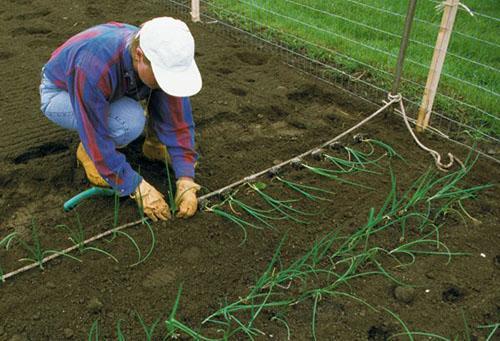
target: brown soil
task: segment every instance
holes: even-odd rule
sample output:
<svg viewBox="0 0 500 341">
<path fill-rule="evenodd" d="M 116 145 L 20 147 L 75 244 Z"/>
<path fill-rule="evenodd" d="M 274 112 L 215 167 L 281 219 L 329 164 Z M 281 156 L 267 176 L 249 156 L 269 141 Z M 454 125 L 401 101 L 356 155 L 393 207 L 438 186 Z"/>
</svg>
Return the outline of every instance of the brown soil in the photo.
<svg viewBox="0 0 500 341">
<path fill-rule="evenodd" d="M 154 225 L 157 242 L 152 255 L 143 263 L 134 267 L 127 266 L 136 261 L 136 252 L 126 238 L 118 236 L 113 242 L 96 242 L 120 260 L 118 264 L 101 254 L 88 252 L 81 256 L 82 264 L 68 259 L 52 261 L 43 271 L 33 270 L 8 280 L 0 288 L 0 340 L 35 340 L 86 339 L 94 321 L 98 321 L 103 339 L 116 339 L 116 326 L 120 319 L 124 334 L 131 340 L 145 339 L 135 311 L 149 324 L 161 318 L 153 339 L 161 339 L 165 332 L 165 322 L 182 282 L 183 288 L 177 319 L 206 335 L 217 337 L 217 325 L 205 326 L 200 323 L 223 304 L 245 296 L 265 269 L 285 233 L 287 237 L 282 247 L 283 266 L 305 254 L 314 242 L 332 231 L 351 232 L 365 223 L 371 207 L 380 207 L 391 188 L 388 170 L 380 175 L 359 175 L 352 179 L 376 188 L 369 191 L 323 179 L 301 170 L 288 170 L 285 177 L 333 190 L 333 202 L 317 203 L 302 201 L 300 207 L 321 214 L 307 217 L 308 225 L 277 221 L 274 229 L 248 229 L 247 241 L 242 244 L 242 232 L 236 225 L 208 212 L 200 212 L 190 220 L 175 220 Z M 165 3 L 116 0 L 94 1 L 6 0 L 0 11 L 1 31 L 0 72 L 4 85 L 0 94 L 0 237 L 15 231 L 29 240 L 32 223 L 38 227 L 42 245 L 51 248 L 69 247 L 68 235 L 55 225 L 76 226 L 78 215 L 88 237 L 113 227 L 113 198 L 97 198 L 87 201 L 70 213 L 63 213 L 62 205 L 67 199 L 88 187 L 83 171 L 75 167 L 75 153 L 78 137 L 51 124 L 38 110 L 38 87 L 40 69 L 52 51 L 67 38 L 89 26 L 112 20 L 138 24 L 154 16 L 169 14 Z M 197 58 L 204 80 L 203 91 L 192 99 L 197 127 L 197 146 L 201 156 L 196 179 L 208 192 L 294 156 L 332 138 L 375 109 L 336 89 L 316 81 L 284 65 L 279 57 L 263 48 L 252 47 L 246 38 L 228 34 L 218 26 L 203 24 L 191 25 L 197 44 Z M 317 340 L 383 340 L 404 329 L 382 306 L 399 315 L 412 331 L 426 331 L 454 339 L 483 339 L 489 332 L 476 326 L 500 322 L 500 295 L 498 288 L 500 237 L 498 227 L 499 203 L 496 188 L 482 191 L 478 199 L 464 202 L 470 214 L 483 223 L 463 222 L 458 215 L 447 215 L 439 238 L 454 252 L 468 252 L 469 256 L 456 256 L 448 263 L 444 256 L 419 256 L 415 264 L 405 269 L 389 267 L 392 274 L 415 288 L 402 288 L 380 275 L 350 280 L 351 287 L 341 288 L 377 308 L 378 313 L 350 298 L 325 296 L 318 301 L 316 319 Z M 391 145 L 409 161 L 394 161 L 392 165 L 401 191 L 433 164 L 428 156 L 414 145 L 399 118 L 390 115 L 366 125 L 361 132 Z M 287 329 L 275 316 L 286 317 L 293 341 L 311 339 L 313 298 L 283 310 L 265 309 L 255 323 L 265 334 L 255 339 L 287 340 Z M 165 193 L 167 188 L 164 166 L 150 163 L 140 156 L 141 138 L 126 149 L 128 159 L 149 180 Z M 499 177 L 498 166 L 481 159 L 465 181 L 468 186 L 494 182 Z M 7 273 L 21 266 L 16 260 L 27 256 L 17 243 L 8 251 L 0 250 L 0 264 Z M 137 209 L 131 199 L 121 199 L 118 224 L 138 220 Z M 145 227 L 127 229 L 145 254 L 152 239 Z M 430 137 L 427 142 L 443 151 L 451 150 L 463 158 L 466 152 Z M 391 245 L 399 241 L 400 231 L 391 231 L 379 239 L 380 245 Z M 262 179 L 271 184 L 269 190 L 285 199 L 297 195 L 282 190 L 273 180 Z M 288 294 L 299 296 L 304 289 L 292 282 Z M 257 200 L 241 189 L 242 198 Z M 233 339 L 247 339 L 241 332 Z"/>
</svg>

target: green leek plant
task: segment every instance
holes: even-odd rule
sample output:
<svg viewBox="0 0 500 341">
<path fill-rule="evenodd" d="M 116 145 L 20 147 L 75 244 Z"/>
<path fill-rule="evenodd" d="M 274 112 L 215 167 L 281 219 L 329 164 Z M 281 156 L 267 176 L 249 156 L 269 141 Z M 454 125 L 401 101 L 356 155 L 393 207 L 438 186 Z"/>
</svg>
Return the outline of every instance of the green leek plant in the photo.
<svg viewBox="0 0 500 341">
<path fill-rule="evenodd" d="M 44 270 L 43 264 L 43 260 L 47 255 L 54 254 L 58 254 L 79 262 L 81 262 L 81 260 L 69 254 L 56 250 L 43 250 L 42 246 L 40 242 L 38 231 L 36 227 L 35 221 L 33 219 L 32 223 L 31 234 L 32 240 L 32 244 L 30 244 L 21 238 L 16 238 L 19 242 L 22 247 L 26 250 L 30 257 L 20 259 L 20 261 L 27 261 L 38 264 L 40 269 Z"/>
<path fill-rule="evenodd" d="M 102 249 L 96 247 L 90 246 L 84 246 L 85 237 L 85 233 L 78 214 L 76 216 L 77 225 L 77 229 L 73 229 L 66 225 L 57 225 L 56 228 L 60 228 L 66 231 L 69 235 L 68 239 L 75 245 L 78 246 L 78 250 L 81 256 L 84 252 L 91 251 L 100 253 L 110 258 L 118 263 L 118 260 L 110 253 Z"/>
<path fill-rule="evenodd" d="M 359 172 L 363 172 L 375 174 L 379 175 L 381 173 L 371 170 L 370 170 L 365 167 L 366 163 L 360 164 L 358 161 L 346 160 L 327 154 L 323 154 L 324 158 L 338 168 L 340 170 L 329 170 L 329 172 L 336 174 L 345 174 Z"/>
<path fill-rule="evenodd" d="M 170 166 L 169 166 L 167 158 L 165 158 L 165 166 L 167 175 L 168 193 L 168 201 L 172 217 L 175 217 L 175 215 L 177 211 L 177 203 L 175 202 L 174 191 L 174 185 L 172 182 L 170 175 Z"/>
<path fill-rule="evenodd" d="M 415 332 L 410 331 L 409 328 L 399 316 L 388 308 L 383 307 L 384 310 L 389 313 L 392 317 L 396 319 L 401 326 L 403 327 L 404 331 L 404 332 L 394 334 L 388 337 L 387 340 L 390 340 L 397 337 L 402 336 L 407 336 L 410 341 L 414 340 L 413 336 L 422 336 L 429 339 L 435 339 L 439 340 L 450 341 L 449 339 L 439 335 L 432 333 L 415 331 Z M 471 340 L 468 337 L 467 340 Z"/>
<path fill-rule="evenodd" d="M 135 312 L 136 317 L 141 325 L 145 334 L 146 338 L 147 341 L 152 341 L 153 339 L 154 332 L 157 326 L 161 319 L 161 317 L 155 320 L 151 326 L 148 326 L 143 319 L 139 313 Z"/>
<path fill-rule="evenodd" d="M 263 186 L 258 183 L 247 183 L 247 185 L 254 191 L 268 204 L 275 210 L 281 213 L 286 218 L 298 223 L 304 224 L 308 224 L 310 223 L 294 216 L 296 214 L 303 216 L 310 216 L 320 214 L 318 213 L 309 213 L 293 208 L 292 203 L 299 201 L 298 199 L 286 200 L 281 200 L 274 198 L 265 192 L 263 190 Z"/>
<path fill-rule="evenodd" d="M 317 192 L 329 194 L 336 194 L 332 192 L 318 187 L 306 185 L 301 184 L 287 180 L 279 176 L 276 176 L 276 179 L 288 187 L 302 195 L 308 199 L 314 201 L 332 201 L 331 199 L 325 198 L 315 194 L 310 193 L 312 192 Z"/>
<path fill-rule="evenodd" d="M 90 329 L 88 337 L 88 341 L 98 341 L 100 340 L 99 335 L 99 323 L 97 319 L 93 322 L 93 323 Z"/>
<path fill-rule="evenodd" d="M 497 330 L 500 329 L 500 323 L 493 323 L 495 324 L 484 325 L 480 325 L 476 328 L 483 329 L 492 329 L 486 338 L 486 341 L 495 340 L 493 339 L 496 334 Z"/>
<path fill-rule="evenodd" d="M 122 231 L 119 231 L 129 239 L 135 247 L 138 254 L 138 261 L 130 265 L 132 267 L 136 266 L 144 262 L 150 257 L 153 252 L 156 245 L 156 235 L 153 229 L 153 228 L 147 219 L 142 219 L 143 224 L 147 227 L 151 237 L 151 242 L 150 247 L 148 251 L 144 257 L 141 257 L 141 252 L 139 247 L 135 241 L 131 236 L 127 234 Z"/>
<path fill-rule="evenodd" d="M 362 188 L 370 190 L 374 190 L 373 188 L 362 184 L 345 179 L 342 178 L 338 176 L 335 170 L 332 170 L 319 167 L 314 167 L 304 163 L 300 164 L 305 168 L 312 172 L 312 173 L 320 175 L 339 182 L 353 186 Z"/>
<path fill-rule="evenodd" d="M 0 240 L 0 248 L 5 247 L 6 250 L 9 250 L 10 245 L 12 241 L 16 238 L 17 234 L 16 232 L 12 232 L 5 237 Z M 0 263 L 0 282 L 5 282 L 4 277 L 3 279 L 4 271 L 2 266 Z"/>
<path fill-rule="evenodd" d="M 267 221 L 269 220 L 282 220 L 288 218 L 285 216 L 279 216 L 277 217 L 270 214 L 276 211 L 276 209 L 263 210 L 249 205 L 233 197 L 231 197 L 228 203 L 230 206 L 233 212 L 237 213 L 234 207 L 238 207 L 248 214 L 256 219 L 266 226 L 272 229 L 276 229 L 272 224 Z"/>
<path fill-rule="evenodd" d="M 361 141 L 367 143 L 373 147 L 373 145 L 375 145 L 385 150 L 386 155 L 390 158 L 396 157 L 397 158 L 404 161 L 406 160 L 399 154 L 389 145 L 379 140 L 373 139 L 364 139 Z"/>
<path fill-rule="evenodd" d="M 264 227 L 255 224 L 247 221 L 239 217 L 235 214 L 229 213 L 223 210 L 222 208 L 225 204 L 229 204 L 232 200 L 232 196 L 228 195 L 222 202 L 213 205 L 204 209 L 208 212 L 211 212 L 234 223 L 242 230 L 243 234 L 243 238 L 240 245 L 244 244 L 246 241 L 248 236 L 247 227 L 258 229 L 263 229 Z"/>
<path fill-rule="evenodd" d="M 165 325 L 168 333 L 166 337 L 177 338 L 179 337 L 178 331 L 181 331 L 188 335 L 197 340 L 213 340 L 204 337 L 195 331 L 176 319 L 176 316 L 179 305 L 181 295 L 182 291 L 182 284 L 180 284 L 176 298 L 174 304 L 167 320 L 165 321 Z"/>
<path fill-rule="evenodd" d="M 120 341 L 125 341 L 126 339 L 125 335 L 124 335 L 122 330 L 121 329 L 121 324 L 123 320 L 121 319 L 119 320 L 118 321 L 116 327 L 116 332 L 117 340 Z"/>
<path fill-rule="evenodd" d="M 151 238 L 151 244 L 149 249 L 146 255 L 142 258 L 142 253 L 139 246 L 133 237 L 129 234 L 123 231 L 116 231 L 115 234 L 121 235 L 127 238 L 135 248 L 138 258 L 136 262 L 130 265 L 131 268 L 142 263 L 148 259 L 154 250 L 156 243 L 156 235 L 151 225 L 146 217 L 145 218 L 144 211 L 142 205 L 142 198 L 140 198 L 138 206 L 138 211 L 141 219 L 142 225 L 146 225 L 150 234 Z M 113 237 L 111 240 L 115 239 Z M 138 194 L 141 195 L 141 193 Z"/>
</svg>

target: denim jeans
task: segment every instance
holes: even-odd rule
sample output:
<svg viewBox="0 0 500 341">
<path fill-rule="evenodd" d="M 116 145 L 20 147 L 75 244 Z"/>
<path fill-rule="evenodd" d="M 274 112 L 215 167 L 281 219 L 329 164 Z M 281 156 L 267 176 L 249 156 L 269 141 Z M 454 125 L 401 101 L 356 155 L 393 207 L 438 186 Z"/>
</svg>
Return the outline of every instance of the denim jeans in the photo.
<svg viewBox="0 0 500 341">
<path fill-rule="evenodd" d="M 123 97 L 110 103 L 110 112 L 108 116 L 108 130 L 111 137 L 117 147 L 123 147 L 139 137 L 144 129 L 145 121 L 144 110 L 139 102 L 129 97 Z M 49 120 L 66 129 L 77 131 L 77 122 L 72 107 L 69 95 L 65 90 L 58 88 L 49 80 L 45 76 L 42 70 L 42 79 L 40 87 L 41 106 L 41 110 Z"/>
</svg>

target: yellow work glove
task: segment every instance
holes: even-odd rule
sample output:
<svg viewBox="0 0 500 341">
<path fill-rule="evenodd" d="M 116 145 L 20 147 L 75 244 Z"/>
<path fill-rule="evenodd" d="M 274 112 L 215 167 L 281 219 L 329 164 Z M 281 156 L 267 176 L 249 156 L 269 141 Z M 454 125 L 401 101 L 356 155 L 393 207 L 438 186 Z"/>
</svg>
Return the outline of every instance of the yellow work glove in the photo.
<svg viewBox="0 0 500 341">
<path fill-rule="evenodd" d="M 135 199 L 138 204 L 142 208 L 145 215 L 155 222 L 159 220 L 167 220 L 171 218 L 169 207 L 165 200 L 163 195 L 147 182 L 143 179 L 137 188 L 134 193 L 131 197 Z"/>
<path fill-rule="evenodd" d="M 193 216 L 196 212 L 198 204 L 196 193 L 201 187 L 190 178 L 179 178 L 176 183 L 177 190 L 176 191 L 175 201 L 178 211 L 175 217 L 182 218 L 187 218 Z"/>
</svg>

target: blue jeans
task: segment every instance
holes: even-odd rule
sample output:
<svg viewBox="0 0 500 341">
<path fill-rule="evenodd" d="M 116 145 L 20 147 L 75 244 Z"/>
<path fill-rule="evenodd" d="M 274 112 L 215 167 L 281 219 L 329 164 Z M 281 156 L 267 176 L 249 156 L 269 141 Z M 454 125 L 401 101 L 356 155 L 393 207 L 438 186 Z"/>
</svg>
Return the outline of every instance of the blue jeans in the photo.
<svg viewBox="0 0 500 341">
<path fill-rule="evenodd" d="M 123 97 L 110 103 L 110 112 L 108 118 L 108 130 L 112 139 L 118 148 L 126 145 L 138 138 L 144 129 L 146 119 L 144 115 L 144 110 L 139 102 L 129 97 Z M 41 110 L 49 120 L 66 129 L 77 131 L 77 122 L 72 107 L 69 95 L 65 90 L 58 88 L 49 80 L 44 76 L 42 71 L 42 79 L 40 87 L 41 106 Z"/>
</svg>

